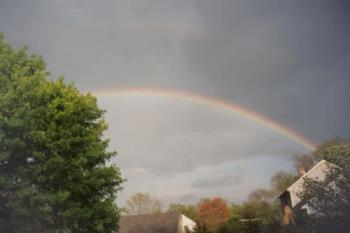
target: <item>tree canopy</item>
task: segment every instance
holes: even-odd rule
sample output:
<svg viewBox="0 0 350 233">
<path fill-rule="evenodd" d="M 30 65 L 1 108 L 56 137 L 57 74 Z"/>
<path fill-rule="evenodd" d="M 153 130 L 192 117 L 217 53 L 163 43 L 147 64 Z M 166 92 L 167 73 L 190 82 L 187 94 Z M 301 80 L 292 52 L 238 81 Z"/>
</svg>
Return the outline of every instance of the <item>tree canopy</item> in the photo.
<svg viewBox="0 0 350 233">
<path fill-rule="evenodd" d="M 168 208 L 168 211 L 171 212 L 175 211 L 185 215 L 186 216 L 194 221 L 197 221 L 198 219 L 197 207 L 195 205 L 191 205 L 179 204 L 171 203 Z"/>
<path fill-rule="evenodd" d="M 209 199 L 205 199 L 201 200 L 198 204 L 198 215 L 199 223 L 203 225 L 211 232 L 217 232 L 217 231 L 223 223 L 224 223 L 229 219 L 230 215 L 230 211 L 229 207 L 226 202 L 226 201 L 221 198 L 216 197 L 216 198 Z"/>
<path fill-rule="evenodd" d="M 56 232 L 66 233 L 75 232 L 114 232 L 117 228 L 119 212 L 115 203 L 116 195 L 122 181 L 118 168 L 107 163 L 116 154 L 107 150 L 109 140 L 103 139 L 103 132 L 107 129 L 107 125 L 103 118 L 104 111 L 98 108 L 96 98 L 89 94 L 81 94 L 73 84 L 65 84 L 63 77 L 56 81 L 49 79 L 49 74 L 45 67 L 45 62 L 38 56 L 28 54 L 26 48 L 17 50 L 12 47 L 0 35 L 0 192 L 0 232 L 15 233 L 43 232 L 47 233 Z"/>
<path fill-rule="evenodd" d="M 128 214 L 133 215 L 151 214 L 160 213 L 161 211 L 161 206 L 162 208 L 161 202 L 157 199 L 153 197 L 149 196 L 151 194 L 138 192 L 131 196 L 128 200 L 126 204 L 125 210 Z"/>
<path fill-rule="evenodd" d="M 298 179 L 298 176 L 292 173 L 285 171 L 277 171 L 271 178 L 271 185 L 272 189 L 277 195 L 282 193 L 283 192 L 292 184 Z"/>
</svg>

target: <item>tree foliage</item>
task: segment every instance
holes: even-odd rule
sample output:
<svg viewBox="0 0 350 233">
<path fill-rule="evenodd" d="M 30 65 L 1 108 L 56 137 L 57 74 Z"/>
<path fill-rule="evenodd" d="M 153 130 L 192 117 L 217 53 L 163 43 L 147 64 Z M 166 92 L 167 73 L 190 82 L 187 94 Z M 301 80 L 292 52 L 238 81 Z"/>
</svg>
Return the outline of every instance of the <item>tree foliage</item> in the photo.
<svg viewBox="0 0 350 233">
<path fill-rule="evenodd" d="M 207 226 L 205 224 L 201 224 L 199 222 L 194 229 L 192 230 L 194 231 L 191 231 L 187 229 L 186 230 L 185 232 L 188 233 L 215 233 L 212 231 L 208 230 Z"/>
<path fill-rule="evenodd" d="M 226 202 L 221 198 L 213 198 L 211 199 L 204 199 L 199 202 L 198 207 L 198 217 L 199 223 L 207 227 L 208 230 L 212 232 L 216 232 L 222 224 L 226 222 L 229 219 L 230 215 L 230 210 Z"/>
<path fill-rule="evenodd" d="M 40 57 L 27 55 L 26 49 L 15 50 L 0 37 L 0 214 L 0 232 L 15 233 L 68 232 L 112 232 L 116 230 L 119 213 L 115 203 L 116 195 L 122 181 L 119 171 L 116 167 L 106 164 L 115 153 L 107 151 L 108 140 L 103 139 L 103 132 L 107 129 L 107 125 L 103 119 L 103 111 L 98 108 L 95 98 L 89 94 L 82 94 L 72 85 L 65 84 L 63 80 L 53 81 L 49 79 L 44 62 Z"/>
<path fill-rule="evenodd" d="M 189 218 L 194 221 L 196 221 L 198 220 L 198 216 L 197 209 L 195 205 L 191 205 L 179 204 L 171 203 L 168 208 L 169 213 L 170 212 L 174 212 L 172 211 L 178 212 L 182 214 L 183 214 Z"/>
<path fill-rule="evenodd" d="M 350 228 L 350 158 L 350 145 L 339 140 L 335 140 L 327 142 L 318 149 L 315 153 L 320 159 L 324 159 L 329 162 L 329 170 L 324 181 L 320 181 L 307 179 L 304 186 L 304 191 L 301 195 L 301 198 L 306 202 L 309 209 L 311 210 L 310 218 L 311 220 L 306 223 L 312 223 L 311 230 L 314 232 L 329 232 L 342 233 L 349 232 Z"/>
<path fill-rule="evenodd" d="M 280 226 L 281 219 L 280 212 L 280 207 L 278 203 L 274 202 L 267 202 L 263 200 L 259 200 L 253 199 L 245 202 L 240 205 L 232 205 L 231 210 L 231 216 L 229 220 L 223 226 L 223 228 L 220 228 L 220 233 L 227 233 L 225 232 L 234 233 L 238 233 L 242 232 L 246 233 L 267 232 L 280 232 L 281 227 Z"/>
<path fill-rule="evenodd" d="M 272 189 L 276 194 L 280 194 L 283 192 L 292 184 L 298 179 L 298 176 L 292 173 L 284 171 L 277 171 L 271 178 L 271 185 Z"/>
<path fill-rule="evenodd" d="M 294 157 L 294 166 L 296 170 L 303 169 L 304 169 L 306 173 L 308 171 L 315 165 L 316 159 L 313 155 L 307 154 L 299 154 Z"/>
<path fill-rule="evenodd" d="M 251 192 L 248 197 L 248 201 L 253 202 L 263 202 L 270 203 L 274 201 L 275 195 L 273 191 L 269 189 L 256 189 Z"/>
<path fill-rule="evenodd" d="M 161 211 L 161 202 L 157 199 L 153 197 L 149 196 L 151 195 L 147 193 L 142 193 L 138 192 L 140 193 L 136 193 L 130 197 L 126 204 L 126 205 L 125 209 L 128 214 L 132 215 L 151 214 L 160 213 Z"/>
<path fill-rule="evenodd" d="M 242 223 L 238 217 L 232 217 L 227 221 L 219 228 L 218 233 L 250 233 L 245 230 L 247 230 L 246 228 Z"/>
</svg>

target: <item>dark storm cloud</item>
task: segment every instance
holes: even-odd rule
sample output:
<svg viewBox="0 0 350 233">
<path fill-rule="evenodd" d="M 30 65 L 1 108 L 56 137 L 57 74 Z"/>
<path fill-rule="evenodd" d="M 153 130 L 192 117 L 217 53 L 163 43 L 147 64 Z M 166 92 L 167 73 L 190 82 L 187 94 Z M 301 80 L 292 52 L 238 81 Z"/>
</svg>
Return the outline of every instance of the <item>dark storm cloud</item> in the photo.
<svg viewBox="0 0 350 233">
<path fill-rule="evenodd" d="M 26 1 L 10 1 L 2 0 L 0 10 L 0 28 L 15 45 L 29 45 L 32 50 L 43 54 L 54 74 L 63 74 L 70 80 L 74 81 L 84 90 L 104 88 L 115 86 L 154 86 L 189 90 L 233 100 L 250 108 L 263 113 L 319 142 L 325 139 L 336 136 L 350 138 L 350 126 L 346 123 L 350 113 L 350 109 L 346 107 L 350 94 L 347 89 L 350 84 L 350 49 L 348 43 L 350 36 L 349 24 L 350 20 L 348 1 L 230 1 L 226 0 L 212 1 L 43 1 L 36 0 Z"/>
<path fill-rule="evenodd" d="M 147 86 L 195 92 L 234 101 L 255 111 L 264 114 L 318 142 L 334 136 L 350 138 L 350 131 L 348 103 L 350 99 L 350 58 L 349 1 L 312 1 L 293 0 L 289 1 L 203 0 L 194 1 L 140 0 L 111 1 L 81 0 L 0 0 L 0 29 L 8 40 L 16 46 L 28 45 L 31 51 L 43 55 L 53 76 L 64 75 L 68 81 L 74 81 L 82 91 L 130 86 Z M 124 103 L 113 100 L 99 99 L 101 107 L 108 110 L 106 117 L 110 125 L 111 148 L 118 150 L 119 156 L 116 161 L 129 180 L 125 188 L 127 196 L 137 191 L 154 191 L 170 202 L 182 199 L 188 194 L 200 193 L 204 195 L 231 195 L 233 188 L 223 188 L 237 183 L 241 201 L 249 190 L 265 183 L 276 168 L 286 166 L 286 159 L 304 149 L 283 136 L 254 123 L 235 116 L 227 116 L 218 111 L 198 108 L 169 101 L 154 104 L 142 99 Z M 263 160 L 272 159 L 268 174 L 261 171 L 259 178 L 246 173 L 255 183 L 240 182 L 229 166 L 249 162 L 251 171 L 258 170 Z M 207 176 L 224 170 L 230 178 L 231 185 L 220 185 L 221 176 Z M 187 196 L 192 201 L 200 196 Z M 213 187 L 207 190 L 198 187 Z"/>
<path fill-rule="evenodd" d="M 350 49 L 348 45 L 350 38 L 349 22 L 350 18 L 348 13 L 349 5 L 346 1 L 258 1 L 254 3 L 250 1 L 219 1 L 200 1 L 198 8 L 205 23 L 207 33 L 213 36 L 190 41 L 184 45 L 187 56 L 189 68 L 197 75 L 198 83 L 204 82 L 208 89 L 218 88 L 221 95 L 235 100 L 242 104 L 267 114 L 317 140 L 338 135 L 349 137 L 349 127 L 344 124 L 350 111 L 344 107 L 350 98 L 350 93 L 346 90 L 350 83 L 349 75 L 350 69 Z"/>
</svg>

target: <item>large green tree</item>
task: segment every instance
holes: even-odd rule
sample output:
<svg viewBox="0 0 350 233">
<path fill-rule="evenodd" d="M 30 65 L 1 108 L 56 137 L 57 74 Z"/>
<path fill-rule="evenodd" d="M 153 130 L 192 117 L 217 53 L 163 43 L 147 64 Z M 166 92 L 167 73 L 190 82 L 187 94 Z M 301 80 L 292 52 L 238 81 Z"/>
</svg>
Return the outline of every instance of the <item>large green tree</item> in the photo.
<svg viewBox="0 0 350 233">
<path fill-rule="evenodd" d="M 118 168 L 108 164 L 109 159 L 116 153 L 107 151 L 108 141 L 103 138 L 103 132 L 107 129 L 107 125 L 103 119 L 104 112 L 98 108 L 95 96 L 80 93 L 74 85 L 64 83 L 63 78 L 56 81 L 49 79 L 49 74 L 46 70 L 44 61 L 38 56 L 28 55 L 26 49 L 17 50 L 12 47 L 0 35 L 0 232 L 13 233 L 44 233 L 114 232 L 117 228 L 119 216 L 119 211 L 115 203 L 116 195 L 122 181 Z"/>
</svg>

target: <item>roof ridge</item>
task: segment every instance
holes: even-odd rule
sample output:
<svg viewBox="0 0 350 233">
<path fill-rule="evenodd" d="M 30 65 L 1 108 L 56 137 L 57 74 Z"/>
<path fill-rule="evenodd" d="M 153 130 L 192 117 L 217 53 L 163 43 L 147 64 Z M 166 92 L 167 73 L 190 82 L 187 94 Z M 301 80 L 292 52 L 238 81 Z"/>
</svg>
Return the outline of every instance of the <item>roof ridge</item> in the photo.
<svg viewBox="0 0 350 233">
<path fill-rule="evenodd" d="M 314 170 L 322 164 L 325 163 L 327 163 L 327 161 L 323 159 L 321 160 L 316 164 L 307 172 L 301 177 L 296 180 L 293 184 L 289 186 L 286 190 L 288 190 L 295 186 L 297 184 L 304 180 L 304 178 L 308 176 L 308 175 L 312 173 L 313 169 Z"/>
</svg>

